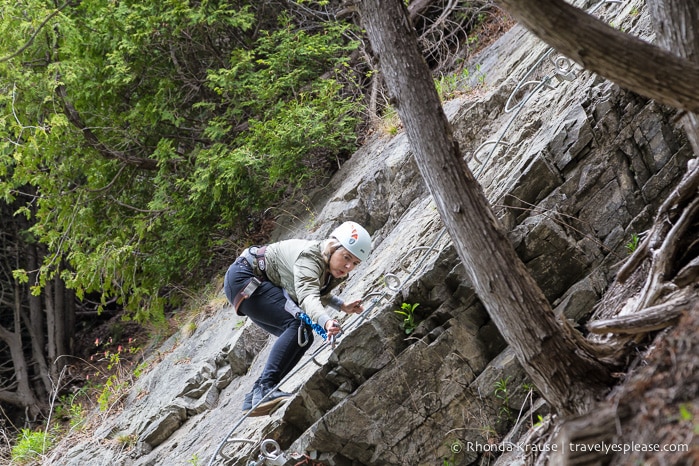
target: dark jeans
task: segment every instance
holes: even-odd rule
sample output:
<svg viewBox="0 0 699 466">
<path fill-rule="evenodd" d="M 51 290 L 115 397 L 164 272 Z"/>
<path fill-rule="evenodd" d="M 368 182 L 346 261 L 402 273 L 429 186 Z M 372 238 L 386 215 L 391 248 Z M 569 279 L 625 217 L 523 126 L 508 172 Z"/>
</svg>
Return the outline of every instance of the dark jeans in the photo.
<svg viewBox="0 0 699 466">
<path fill-rule="evenodd" d="M 262 374 L 255 384 L 270 387 L 277 385 L 296 365 L 313 342 L 312 330 L 306 328 L 305 333 L 309 343 L 303 347 L 298 344 L 298 331 L 302 322 L 284 309 L 286 299 L 283 293 L 283 289 L 265 280 L 250 297 L 242 302 L 237 312 L 248 317 L 257 325 L 266 331 L 278 337 L 273 346 Z M 247 283 L 254 275 L 251 267 L 243 258 L 239 258 L 229 267 L 224 280 L 224 290 L 228 301 L 232 303 L 234 297 Z"/>
</svg>

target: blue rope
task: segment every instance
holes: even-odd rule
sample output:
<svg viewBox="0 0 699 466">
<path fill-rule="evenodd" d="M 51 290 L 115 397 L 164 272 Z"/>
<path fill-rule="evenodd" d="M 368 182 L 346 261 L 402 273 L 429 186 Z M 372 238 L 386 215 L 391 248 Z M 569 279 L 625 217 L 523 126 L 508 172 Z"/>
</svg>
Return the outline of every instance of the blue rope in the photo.
<svg viewBox="0 0 699 466">
<path fill-rule="evenodd" d="M 324 339 L 322 340 L 327 340 L 327 334 L 325 330 L 318 324 L 313 322 L 309 316 L 305 313 L 300 312 L 296 314 L 300 320 L 308 325 L 319 335 Z"/>
</svg>

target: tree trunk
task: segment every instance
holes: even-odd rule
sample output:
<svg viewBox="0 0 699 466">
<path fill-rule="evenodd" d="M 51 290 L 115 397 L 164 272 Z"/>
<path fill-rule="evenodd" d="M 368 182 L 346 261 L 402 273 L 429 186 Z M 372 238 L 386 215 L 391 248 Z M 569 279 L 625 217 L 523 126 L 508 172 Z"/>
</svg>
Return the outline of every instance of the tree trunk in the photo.
<svg viewBox="0 0 699 466">
<path fill-rule="evenodd" d="M 29 306 L 28 318 L 23 319 L 31 342 L 32 352 L 32 357 L 37 366 L 37 371 L 42 382 L 42 386 L 36 386 L 36 395 L 41 399 L 46 399 L 52 388 L 50 382 L 45 352 L 45 334 L 46 330 L 43 310 L 41 296 L 36 296 L 31 293 L 31 287 L 27 287 L 26 293 Z M 27 244 L 25 248 L 27 256 L 27 268 L 29 271 L 29 284 L 32 285 L 36 283 L 38 279 L 38 272 L 40 260 L 39 255 L 39 247 L 34 244 Z"/>
<path fill-rule="evenodd" d="M 71 289 L 66 289 L 66 297 L 65 304 L 66 308 L 65 313 L 65 335 L 64 335 L 66 346 L 66 354 L 73 355 L 75 350 L 75 336 L 76 298 L 75 291 Z"/>
<path fill-rule="evenodd" d="M 656 35 L 656 40 L 659 46 L 666 50 L 695 64 L 699 63 L 699 23 L 699 5 L 691 0 L 650 0 L 646 2 Z"/>
<path fill-rule="evenodd" d="M 54 278 L 54 313 L 55 311 L 54 327 L 56 347 L 56 358 L 53 362 L 59 374 L 61 370 L 66 364 L 66 358 L 61 356 L 67 355 L 66 344 L 66 329 L 65 325 L 66 321 L 65 302 L 65 286 L 58 273 Z"/>
<path fill-rule="evenodd" d="M 38 377 L 42 384 L 36 383 L 32 386 L 35 392 L 35 396 L 40 399 L 47 399 L 52 389 L 52 385 L 49 376 L 48 366 L 44 352 L 45 348 L 39 345 L 39 340 L 44 341 L 42 329 L 41 338 L 37 338 L 36 330 L 25 313 L 21 316 L 31 342 L 32 353 L 32 360 L 36 367 L 33 375 Z"/>
<path fill-rule="evenodd" d="M 358 6 L 363 24 L 377 56 L 391 97 L 405 128 L 420 171 L 434 199 L 441 216 L 479 297 L 506 341 L 514 350 L 520 362 L 545 399 L 560 413 L 581 413 L 609 381 L 609 371 L 576 344 L 572 329 L 564 321 L 558 322 L 547 300 L 515 252 L 489 205 L 484 193 L 463 159 L 453 137 L 451 127 L 443 110 L 429 70 L 418 49 L 416 34 L 408 19 L 406 8 L 401 0 L 359 0 Z"/>
<path fill-rule="evenodd" d="M 54 301 L 55 287 L 52 281 L 48 281 L 43 289 L 44 299 L 44 305 L 46 314 L 47 330 L 48 335 L 47 342 L 47 353 L 49 368 L 49 376 L 54 382 L 58 380 L 58 369 L 56 363 L 57 358 L 59 354 L 56 328 L 57 326 L 57 321 L 55 309 L 55 299 Z"/>
<path fill-rule="evenodd" d="M 699 114 L 699 93 L 696 88 L 699 81 L 699 64 L 680 57 L 614 28 L 562 0 L 495 0 L 518 21 L 540 38 L 561 53 L 576 61 L 585 68 L 601 75 L 625 88 L 663 104 Z M 696 3 L 695 0 L 675 0 L 675 3 Z M 697 16 L 688 20 L 696 22 Z"/>
<path fill-rule="evenodd" d="M 647 3 L 659 46 L 699 66 L 699 5 L 696 1 L 648 0 Z M 696 113 L 689 113 L 683 117 L 682 123 L 695 154 L 699 156 L 699 117 Z M 695 91 L 697 83 L 694 81 Z"/>
<path fill-rule="evenodd" d="M 28 408 L 32 418 L 36 417 L 40 412 L 39 404 L 30 386 L 28 376 L 28 367 L 22 349 L 22 339 L 18 333 L 9 331 L 3 327 L 0 327 L 0 340 L 4 341 L 8 346 L 11 355 L 15 378 L 14 383 L 0 388 L 0 401 L 10 404 L 14 406 L 19 406 Z M 2 383 L 10 383 L 7 380 Z"/>
<path fill-rule="evenodd" d="M 30 244 L 25 247 L 27 258 L 27 267 L 29 279 L 29 287 L 27 287 L 27 298 L 29 305 L 29 314 L 30 324 L 36 337 L 36 343 L 39 348 L 44 348 L 45 344 L 45 339 L 44 335 L 45 331 L 44 324 L 45 320 L 42 307 L 41 296 L 32 294 L 31 290 L 31 286 L 35 285 L 38 281 L 38 273 L 40 261 L 39 254 L 39 248 L 34 244 Z"/>
<path fill-rule="evenodd" d="M 39 403 L 33 392 L 29 378 L 29 371 L 23 349 L 21 329 L 21 298 L 20 285 L 16 283 L 14 295 L 15 299 L 13 321 L 14 331 L 10 331 L 0 325 L 0 340 L 2 340 L 7 344 L 10 351 L 12 362 L 14 369 L 14 383 L 5 386 L 0 389 L 0 401 L 6 402 L 16 406 L 22 406 L 28 408 L 30 416 L 34 419 L 40 414 L 43 405 Z"/>
</svg>

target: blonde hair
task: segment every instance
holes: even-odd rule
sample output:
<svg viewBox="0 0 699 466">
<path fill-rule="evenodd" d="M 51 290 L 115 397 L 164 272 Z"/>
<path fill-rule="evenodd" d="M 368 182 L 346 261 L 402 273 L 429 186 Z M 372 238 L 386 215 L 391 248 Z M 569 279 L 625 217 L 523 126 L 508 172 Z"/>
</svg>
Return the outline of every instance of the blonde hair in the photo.
<svg viewBox="0 0 699 466">
<path fill-rule="evenodd" d="M 324 259 L 326 263 L 329 263 L 331 257 L 334 252 L 340 248 L 344 248 L 336 238 L 332 237 L 324 241 L 322 249 L 322 254 Z"/>
</svg>

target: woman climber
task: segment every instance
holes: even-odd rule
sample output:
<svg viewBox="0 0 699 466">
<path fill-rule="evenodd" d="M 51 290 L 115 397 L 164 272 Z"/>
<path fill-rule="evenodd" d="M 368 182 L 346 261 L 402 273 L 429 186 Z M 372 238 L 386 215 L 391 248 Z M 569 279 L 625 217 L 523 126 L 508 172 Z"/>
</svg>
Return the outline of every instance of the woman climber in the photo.
<svg viewBox="0 0 699 466">
<path fill-rule="evenodd" d="M 228 269 L 224 280 L 224 290 L 227 298 L 238 314 L 246 316 L 264 330 L 278 337 L 272 348 L 261 376 L 254 383 L 252 391 L 245 396 L 243 411 L 247 412 L 256 407 L 250 416 L 259 416 L 268 414 L 292 395 L 276 389 L 280 381 L 294 368 L 314 340 L 308 324 L 333 337 L 341 332 L 340 324 L 325 312 L 326 305 L 346 313 L 359 313 L 363 312 L 362 299 L 346 303 L 338 297 L 330 295 L 330 291 L 346 280 L 352 270 L 370 254 L 371 238 L 367 231 L 357 223 L 345 222 L 335 229 L 326 240 L 315 241 L 298 239 L 286 240 L 260 247 L 252 247 L 245 250 Z"/>
</svg>

